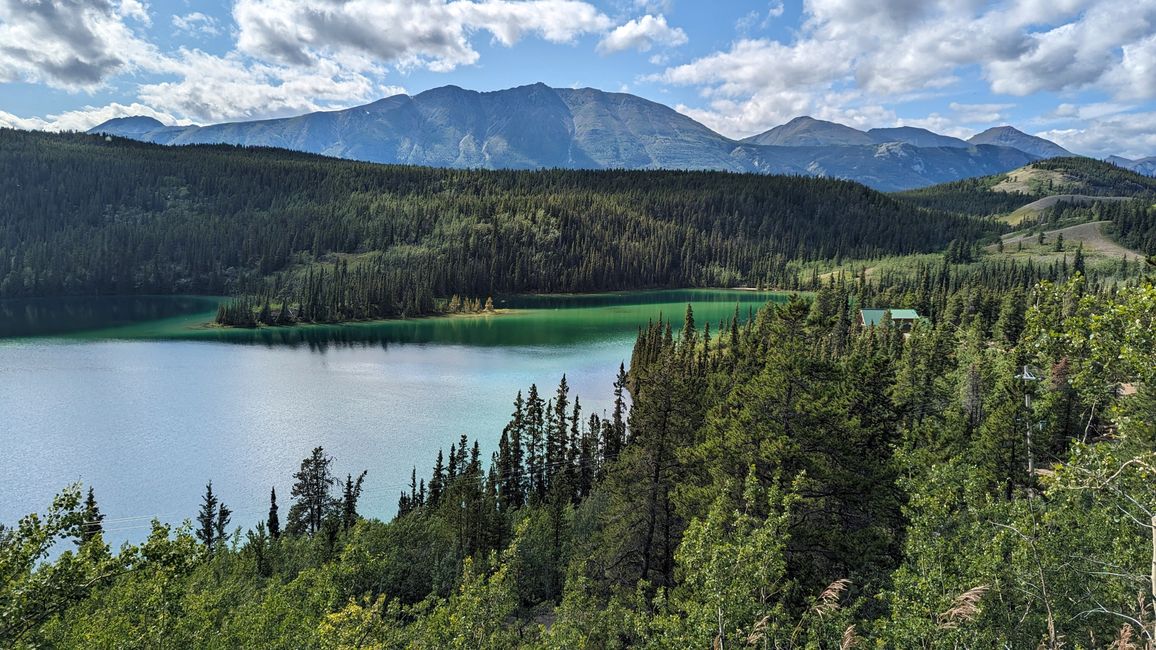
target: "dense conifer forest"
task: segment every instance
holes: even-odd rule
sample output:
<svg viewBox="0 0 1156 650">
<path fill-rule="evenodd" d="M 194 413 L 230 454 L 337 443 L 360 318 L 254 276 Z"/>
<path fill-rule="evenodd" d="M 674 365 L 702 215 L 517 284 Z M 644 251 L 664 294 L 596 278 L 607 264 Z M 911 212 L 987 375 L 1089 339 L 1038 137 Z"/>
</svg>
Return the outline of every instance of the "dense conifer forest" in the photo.
<svg viewBox="0 0 1156 650">
<path fill-rule="evenodd" d="M 963 215 L 996 209 L 983 182 L 961 183 L 923 208 L 840 181 L 676 172 L 487 172 L 375 166 L 276 151 L 222 147 L 162 148 L 113 139 L 0 131 L 0 296 L 177 292 L 241 294 L 219 317 L 225 322 L 277 324 L 493 309 L 485 298 L 493 293 L 763 283 L 812 290 L 743 318 L 700 323 L 689 307 L 679 323 L 655 321 L 640 330 L 629 364 L 618 369 L 610 413 L 588 413 L 560 370 L 557 386 L 532 385 L 509 399 L 509 422 L 501 432 L 469 432 L 500 441 L 490 457 L 466 434 L 413 471 L 389 522 L 363 517 L 362 473 L 339 475 L 327 450 L 318 447 L 270 491 L 268 515 L 239 522 L 227 504 L 252 495 L 219 494 L 210 483 L 181 526 L 155 522 L 147 540 L 115 550 L 107 545 L 99 495 L 77 484 L 44 509 L 0 531 L 0 648 L 240 648 L 1141 648 L 1156 643 L 1156 291 L 1142 262 L 1087 264 L 1080 248 L 1046 262 L 983 253 L 981 243 L 1004 227 Z M 1106 219 L 1122 243 L 1155 255 L 1151 198 L 1139 187 L 1136 201 L 1053 208 L 1041 213 L 1039 227 Z M 947 250 L 867 273 L 801 273 L 799 263 Z M 861 325 L 859 307 L 917 308 L 918 323 Z M 341 459 L 342 466 L 369 466 L 370 459 Z"/>
<path fill-rule="evenodd" d="M 263 521 L 237 521 L 211 485 L 180 528 L 156 523 L 146 542 L 116 550 L 103 543 L 99 496 L 69 487 L 47 511 L 0 532 L 0 643 L 6 647 L 403 648 L 740 648 L 1116 648 L 1149 646 L 1156 632 L 1153 524 L 1156 520 L 1156 290 L 1150 282 L 1090 283 L 1074 269 L 1052 282 L 1029 272 L 944 266 L 890 279 L 829 278 L 812 298 L 767 305 L 750 320 L 701 323 L 688 308 L 681 327 L 655 321 L 640 332 L 630 363 L 617 374 L 613 412 L 588 415 L 562 376 L 557 387 L 531 386 L 514 397 L 497 452 L 487 459 L 465 435 L 413 473 L 391 522 L 359 517 L 361 476 L 336 476 L 331 458 L 319 447 L 274 489 Z M 916 307 L 927 317 L 907 332 L 886 318 L 876 327 L 860 326 L 855 305 Z"/>
<path fill-rule="evenodd" d="M 255 309 L 289 303 L 292 318 L 313 321 L 392 317 L 433 312 L 456 294 L 482 300 L 498 293 L 580 291 L 748 284 L 790 286 L 798 279 L 786 267 L 790 260 L 857 258 L 942 250 L 952 239 L 970 243 L 996 232 L 996 225 L 917 209 L 854 183 L 821 179 L 691 172 L 469 171 L 364 164 L 288 152 L 218 146 L 166 147 L 95 136 L 0 130 L 0 297 L 180 293 L 248 296 Z"/>
</svg>

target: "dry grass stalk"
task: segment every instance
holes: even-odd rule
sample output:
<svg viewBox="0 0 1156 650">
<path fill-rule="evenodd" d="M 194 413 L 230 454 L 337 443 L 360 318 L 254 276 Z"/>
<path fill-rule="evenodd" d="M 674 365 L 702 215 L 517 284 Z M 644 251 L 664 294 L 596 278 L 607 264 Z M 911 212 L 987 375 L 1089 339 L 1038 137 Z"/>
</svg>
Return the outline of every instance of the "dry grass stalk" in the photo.
<svg viewBox="0 0 1156 650">
<path fill-rule="evenodd" d="M 855 625 L 852 624 L 845 629 L 842 636 L 842 640 L 840 646 L 840 650 L 852 650 L 858 647 L 862 640 L 862 638 L 857 635 Z"/>
<path fill-rule="evenodd" d="M 1109 646 L 1109 650 L 1139 650 L 1139 646 L 1134 642 L 1134 631 L 1131 624 L 1125 623 L 1117 634 L 1113 643 Z"/>
<path fill-rule="evenodd" d="M 756 623 L 747 639 L 747 643 L 753 646 L 765 639 L 770 616 L 768 615 Z"/>
<path fill-rule="evenodd" d="M 816 603 L 812 608 L 812 612 L 822 617 L 839 609 L 839 600 L 850 584 L 850 580 L 846 579 L 839 579 L 829 585 L 820 595 Z"/>
<path fill-rule="evenodd" d="M 957 627 L 962 623 L 970 621 L 977 617 L 980 611 L 980 602 L 989 589 L 988 585 L 981 585 L 968 590 L 956 598 L 951 607 L 939 615 L 939 628 L 944 629 L 952 629 Z"/>
</svg>

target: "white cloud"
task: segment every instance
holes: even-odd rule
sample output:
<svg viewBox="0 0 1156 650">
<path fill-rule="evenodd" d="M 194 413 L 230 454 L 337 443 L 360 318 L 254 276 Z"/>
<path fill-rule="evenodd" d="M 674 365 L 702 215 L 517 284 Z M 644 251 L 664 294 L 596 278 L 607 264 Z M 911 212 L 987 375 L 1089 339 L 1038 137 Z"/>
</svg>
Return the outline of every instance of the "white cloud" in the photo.
<svg viewBox="0 0 1156 650">
<path fill-rule="evenodd" d="M 817 112 L 827 94 L 832 92 L 836 81 L 849 76 L 851 69 L 843 44 L 833 41 L 807 40 L 793 47 L 767 39 L 745 39 L 737 42 L 726 52 L 719 52 L 686 64 L 669 68 L 648 78 L 669 84 L 697 86 L 709 103 L 706 109 L 679 108 L 703 123 L 728 135 L 743 136 L 763 131 L 800 114 Z"/>
<path fill-rule="evenodd" d="M 172 60 L 169 72 L 180 77 L 175 81 L 165 81 L 142 85 L 138 91 L 141 100 L 162 110 L 203 122 L 283 116 L 313 111 L 345 108 L 406 91 L 401 87 L 378 84 L 374 79 L 379 76 L 351 70 L 334 61 L 322 59 L 307 68 L 247 62 L 237 54 L 219 57 L 196 50 L 181 50 L 179 59 Z"/>
<path fill-rule="evenodd" d="M 145 25 L 151 25 L 151 18 L 148 12 L 148 4 L 140 0 L 121 0 L 119 7 L 118 12 L 122 17 L 131 18 L 140 22 Z"/>
<path fill-rule="evenodd" d="M 215 18 L 199 12 L 194 12 L 184 15 L 172 15 L 172 24 L 178 31 L 194 35 L 207 35 L 212 36 L 221 34 L 219 23 Z"/>
<path fill-rule="evenodd" d="M 1027 95 L 1044 90 L 1054 91 L 1087 87 L 1098 82 L 1107 82 L 1106 77 L 1115 76 L 1123 60 L 1119 52 L 1123 47 L 1135 48 L 1137 41 L 1151 35 L 1156 25 L 1156 1 L 1142 0 L 1134 2 L 1100 2 L 1089 7 L 1074 20 L 1047 30 L 1027 34 L 1025 51 L 1018 57 L 989 61 L 986 72 L 994 91 L 1014 95 Z"/>
<path fill-rule="evenodd" d="M 158 56 L 156 48 L 136 35 L 125 22 L 126 17 L 147 24 L 148 15 L 144 4 L 134 0 L 115 4 L 108 0 L 43 0 L 36 2 L 21 0 L 0 0 L 0 83 L 22 80 L 70 90 L 91 90 L 101 86 L 113 75 L 126 70 L 149 69 Z"/>
<path fill-rule="evenodd" d="M 101 107 L 87 106 L 81 109 L 50 115 L 45 118 L 37 117 L 23 118 L 0 110 L 0 126 L 30 130 L 69 131 L 85 131 L 112 118 L 135 116 L 144 116 L 151 117 L 167 125 L 188 124 L 188 120 L 179 120 L 173 116 L 137 102 L 127 105 L 112 103 Z"/>
<path fill-rule="evenodd" d="M 955 115 L 956 123 L 977 124 L 975 123 L 985 124 L 1005 122 L 1009 119 L 1008 111 L 1016 107 L 1015 103 L 992 103 L 970 104 L 955 102 L 949 102 L 948 107 Z"/>
<path fill-rule="evenodd" d="M 130 23 L 148 24 L 148 7 L 144 0 L 0 0 L 0 82 L 23 80 L 74 90 L 95 90 L 117 75 L 148 71 L 157 77 L 137 86 L 138 105 L 169 117 L 205 121 L 268 117 L 347 107 L 405 91 L 385 81 L 390 70 L 422 66 L 440 72 L 479 60 L 472 41 L 483 32 L 495 43 L 510 46 L 531 35 L 555 43 L 569 43 L 586 34 L 604 34 L 615 24 L 588 1 L 569 0 L 237 0 L 232 13 L 237 25 L 235 49 L 220 56 L 193 49 L 162 51 L 136 33 Z M 223 28 L 214 17 L 196 11 L 171 17 L 177 31 L 199 35 L 221 34 Z M 89 119 L 70 115 L 53 118 L 20 118 L 7 114 L 7 122 L 55 127 L 64 120 Z M 84 116 L 101 109 L 87 108 Z"/>
<path fill-rule="evenodd" d="M 686 33 L 680 28 L 669 26 L 664 16 L 660 14 L 656 16 L 648 15 L 630 21 L 614 29 L 599 42 L 597 48 L 600 53 L 606 54 L 632 50 L 647 52 L 657 45 L 663 47 L 676 47 L 686 44 L 688 40 Z"/>
<path fill-rule="evenodd" d="M 765 14 L 759 10 L 753 10 L 738 19 L 735 24 L 736 31 L 741 35 L 745 36 L 756 29 L 764 29 L 768 28 L 773 20 L 783 15 L 785 8 L 782 0 L 776 0 L 771 3 Z"/>
<path fill-rule="evenodd" d="M 1035 134 L 1053 141 L 1067 149 L 1088 155 L 1103 157 L 1113 154 L 1131 158 L 1140 158 L 1156 155 L 1156 112 L 1138 112 L 1117 114 L 1089 120 L 1075 127 L 1052 129 Z"/>
<path fill-rule="evenodd" d="M 976 78 L 997 93 L 1021 97 L 1042 91 L 1068 93 L 1091 89 L 1118 99 L 1156 99 L 1156 0 L 1136 0 L 1124 3 L 1107 0 L 863 0 L 807 0 L 802 28 L 790 41 L 743 37 L 724 49 L 649 78 L 668 84 L 696 87 L 707 103 L 694 116 L 735 137 L 759 132 L 792 117 L 790 111 L 817 113 L 836 92 L 850 103 L 832 108 L 836 111 L 859 111 L 865 106 L 900 103 L 909 95 L 958 87 L 963 77 Z M 938 119 L 960 122 L 1006 119 L 1003 110 L 982 112 L 973 110 Z"/>
<path fill-rule="evenodd" d="M 326 0 L 239 0 L 232 11 L 239 29 L 238 50 L 262 60 L 307 66 L 324 57 L 360 58 L 401 67 L 425 67 L 438 72 L 477 62 L 479 55 L 469 40 L 477 30 L 490 33 L 494 41 L 509 47 L 531 33 L 553 43 L 568 43 L 585 34 L 602 32 L 612 26 L 611 20 L 589 3 L 572 0 L 453 0 L 347 0 L 339 3 Z"/>
</svg>

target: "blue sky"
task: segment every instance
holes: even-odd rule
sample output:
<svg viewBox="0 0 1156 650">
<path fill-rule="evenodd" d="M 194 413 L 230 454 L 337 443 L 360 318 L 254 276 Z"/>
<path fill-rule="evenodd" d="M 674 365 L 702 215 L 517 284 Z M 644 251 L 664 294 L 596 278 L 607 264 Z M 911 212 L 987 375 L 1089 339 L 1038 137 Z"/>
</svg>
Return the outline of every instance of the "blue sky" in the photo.
<svg viewBox="0 0 1156 650">
<path fill-rule="evenodd" d="M 1156 156 L 1156 0 L 1010 0 L 807 0 L 803 2 L 736 0 L 241 0 L 218 2 L 122 0 L 0 0 L 0 124 L 23 128 L 82 129 L 116 116 L 145 114 L 169 123 L 202 123 L 263 118 L 357 105 L 399 92 L 415 93 L 448 84 L 486 91 L 541 81 L 553 86 L 587 86 L 634 93 L 672 106 L 732 138 L 761 132 L 803 113 L 863 128 L 911 125 L 964 137 L 991 126 L 1008 123 L 1087 155 Z"/>
</svg>

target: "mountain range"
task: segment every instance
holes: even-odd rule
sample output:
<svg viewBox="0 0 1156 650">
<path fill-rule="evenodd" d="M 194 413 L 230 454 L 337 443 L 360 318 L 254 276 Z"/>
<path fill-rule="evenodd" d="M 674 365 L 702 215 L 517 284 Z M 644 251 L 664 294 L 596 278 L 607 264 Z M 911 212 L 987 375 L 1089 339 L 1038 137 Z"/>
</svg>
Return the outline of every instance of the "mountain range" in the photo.
<svg viewBox="0 0 1156 650">
<path fill-rule="evenodd" d="M 1134 172 L 1148 176 L 1156 176 L 1156 156 L 1142 158 L 1135 160 L 1117 156 L 1111 156 L 1106 159 L 1109 162 Z"/>
<path fill-rule="evenodd" d="M 987 130 L 966 141 L 914 127 L 861 130 L 804 116 L 744 140 L 730 139 L 669 107 L 630 94 L 532 85 L 484 93 L 447 85 L 415 95 L 397 95 L 355 108 L 276 119 L 197 126 L 167 126 L 149 117 L 129 117 L 110 120 L 89 131 L 163 144 L 229 144 L 283 148 L 363 161 L 461 168 L 564 168 L 689 169 L 822 176 L 855 180 L 884 191 L 911 189 L 964 178 L 1001 173 L 1042 158 L 1072 155 L 1058 145 L 1007 126 Z"/>
</svg>

